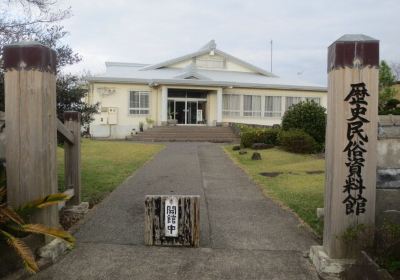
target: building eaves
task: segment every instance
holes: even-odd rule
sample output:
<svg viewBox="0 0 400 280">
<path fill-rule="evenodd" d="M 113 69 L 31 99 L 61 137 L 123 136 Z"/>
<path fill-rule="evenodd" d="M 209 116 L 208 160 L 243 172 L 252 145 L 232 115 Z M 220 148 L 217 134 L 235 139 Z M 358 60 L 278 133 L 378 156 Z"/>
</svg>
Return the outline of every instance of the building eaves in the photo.
<svg viewBox="0 0 400 280">
<path fill-rule="evenodd" d="M 254 65 L 240 59 L 234 56 L 217 49 L 216 48 L 215 53 L 216 53 L 229 59 L 239 64 L 240 65 L 253 70 L 258 73 L 262 74 L 268 77 L 277 77 L 279 76 L 272 74 L 274 73 L 269 72 Z"/>
<path fill-rule="evenodd" d="M 148 70 L 153 70 L 171 65 L 188 59 L 194 58 L 194 57 L 208 53 L 208 51 L 206 48 L 205 50 L 201 50 L 182 56 L 172 59 L 164 61 L 163 62 L 147 66 L 139 70 L 143 71 Z"/>
<path fill-rule="evenodd" d="M 174 77 L 174 78 L 179 79 L 187 79 L 191 77 L 194 77 L 201 80 L 209 80 L 211 79 L 207 77 L 194 71 L 189 71 L 184 73 L 183 73 Z"/>
<path fill-rule="evenodd" d="M 327 92 L 327 87 L 309 86 L 290 85 L 270 84 L 244 83 L 221 81 L 198 80 L 192 79 L 144 79 L 128 78 L 106 77 L 90 77 L 87 79 L 91 82 L 110 83 L 123 83 L 121 84 L 130 83 L 136 84 L 163 85 L 181 85 L 204 86 L 227 87 L 247 88 L 270 89 L 293 90 L 300 90 L 316 92 Z"/>
</svg>

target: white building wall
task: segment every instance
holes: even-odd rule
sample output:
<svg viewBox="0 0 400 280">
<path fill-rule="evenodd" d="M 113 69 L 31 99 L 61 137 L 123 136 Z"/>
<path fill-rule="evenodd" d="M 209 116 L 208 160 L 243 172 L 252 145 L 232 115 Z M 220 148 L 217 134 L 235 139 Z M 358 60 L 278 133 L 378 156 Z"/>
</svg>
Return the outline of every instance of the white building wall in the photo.
<svg viewBox="0 0 400 280">
<path fill-rule="evenodd" d="M 144 84 L 140 85 L 130 84 L 94 83 L 88 97 L 88 102 L 92 104 L 99 102 L 101 107 L 114 107 L 118 109 L 117 118 L 117 125 L 102 124 L 100 120 L 102 114 L 95 114 L 95 120 L 91 123 L 90 130 L 92 137 L 118 139 L 123 139 L 131 134 L 132 131 L 139 131 L 139 123 L 143 122 L 146 130 L 146 118 L 150 118 L 154 120 L 156 125 L 161 125 L 160 113 L 162 108 L 161 99 L 161 86 L 156 88 L 152 88 Z M 265 96 L 280 96 L 283 98 L 282 103 L 282 116 L 285 109 L 285 96 L 300 97 L 319 97 L 322 106 L 327 107 L 327 92 L 322 92 L 287 90 L 264 89 L 224 88 L 221 93 L 226 94 L 251 95 L 258 95 L 262 97 L 262 109 L 264 106 L 264 100 Z M 129 91 L 149 91 L 149 115 L 133 115 L 129 114 Z M 194 87 L 174 86 L 168 85 L 168 88 L 180 88 L 197 89 L 201 88 L 209 91 L 207 98 L 207 115 L 208 125 L 215 126 L 217 121 L 217 87 Z M 233 118 L 222 115 L 222 123 L 230 122 L 265 125 L 281 124 L 281 118 L 273 117 L 237 117 Z M 108 95 L 103 95 L 99 93 L 99 88 L 105 87 L 115 89 L 115 93 Z M 242 99 L 241 109 L 243 110 L 243 97 Z"/>
<path fill-rule="evenodd" d="M 90 132 L 93 137 L 117 139 L 122 139 L 130 135 L 132 131 L 139 131 L 139 123 L 143 122 L 146 127 L 146 118 L 150 118 L 157 122 L 158 108 L 157 104 L 158 96 L 158 90 L 145 85 L 121 84 L 110 84 L 94 83 L 93 88 L 92 95 L 89 100 L 91 104 L 100 103 L 100 108 L 105 107 L 113 107 L 117 108 L 117 125 L 102 124 L 101 119 L 103 115 L 100 113 L 94 116 L 95 120 L 90 124 Z M 145 115 L 133 115 L 129 114 L 129 91 L 149 91 L 149 114 Z M 99 88 L 106 88 L 115 89 L 115 93 L 107 95 L 99 94 Z"/>
<path fill-rule="evenodd" d="M 208 123 L 206 123 L 210 126 L 215 126 L 217 121 L 217 116 L 215 108 L 216 108 L 217 98 L 217 92 L 215 91 L 211 91 L 207 96 L 207 117 Z"/>
<path fill-rule="evenodd" d="M 225 62 L 223 68 L 214 68 L 214 70 L 235 71 L 240 72 L 255 73 L 255 71 L 241 65 L 230 60 L 228 60 L 217 54 L 213 55 L 207 54 L 196 57 L 195 59 L 191 58 L 168 66 L 168 68 L 184 68 L 191 64 L 197 60 L 204 60 L 216 58 L 221 58 Z M 213 68 L 202 67 L 198 65 L 196 66 L 200 69 L 212 70 Z"/>
<path fill-rule="evenodd" d="M 254 71 L 240 65 L 229 60 L 227 60 L 225 66 L 227 71 L 233 71 L 242 72 L 255 73 Z"/>
</svg>

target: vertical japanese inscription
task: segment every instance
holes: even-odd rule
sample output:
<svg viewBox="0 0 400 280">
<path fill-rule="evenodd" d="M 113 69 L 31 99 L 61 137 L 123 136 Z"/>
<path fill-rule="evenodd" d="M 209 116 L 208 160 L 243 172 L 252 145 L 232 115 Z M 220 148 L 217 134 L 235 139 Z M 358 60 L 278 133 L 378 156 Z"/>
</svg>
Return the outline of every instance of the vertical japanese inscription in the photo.
<svg viewBox="0 0 400 280">
<path fill-rule="evenodd" d="M 168 197 L 165 201 L 165 236 L 170 237 L 177 237 L 178 235 L 178 217 L 179 213 L 178 208 L 178 199 L 175 197 Z"/>
<path fill-rule="evenodd" d="M 351 90 L 344 100 L 350 104 L 350 109 L 351 117 L 347 119 L 347 144 L 343 152 L 346 153 L 347 159 L 345 164 L 348 170 L 343 191 L 346 195 L 346 197 L 343 201 L 345 208 L 346 215 L 355 214 L 357 216 L 366 212 L 367 199 L 363 195 L 363 190 L 366 188 L 363 181 L 363 172 L 365 159 L 364 155 L 367 151 L 365 145 L 368 141 L 368 136 L 364 130 L 364 124 L 370 121 L 365 117 L 367 110 L 368 103 L 366 99 L 369 95 L 365 83 L 358 83 L 356 84 L 351 84 Z"/>
</svg>

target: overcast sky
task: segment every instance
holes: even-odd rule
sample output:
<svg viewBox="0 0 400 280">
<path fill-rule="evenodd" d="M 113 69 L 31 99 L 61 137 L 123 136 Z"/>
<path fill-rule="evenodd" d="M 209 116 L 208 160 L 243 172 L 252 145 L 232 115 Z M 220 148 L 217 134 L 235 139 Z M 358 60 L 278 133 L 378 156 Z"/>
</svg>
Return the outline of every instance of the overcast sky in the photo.
<svg viewBox="0 0 400 280">
<path fill-rule="evenodd" d="M 110 1 L 100 0 L 64 0 L 63 4 L 72 6 L 73 17 L 63 22 L 70 34 L 66 40 L 73 48 L 83 56 L 83 62 L 68 69 L 73 72 L 81 72 L 86 69 L 95 74 L 105 71 L 104 61 L 112 61 L 154 63 L 180 56 L 197 50 L 211 39 L 215 39 L 218 48 L 265 69 L 270 70 L 270 50 L 269 41 L 273 39 L 273 73 L 283 77 L 296 77 L 326 86 L 326 65 L 327 47 L 335 40 L 344 34 L 353 33 L 362 33 L 381 40 L 381 59 L 400 62 L 400 28 L 399 24 L 400 0 L 362 0 L 356 1 L 346 0 L 277 0 L 273 1 L 265 0 L 197 0 L 114 0 Z"/>
</svg>

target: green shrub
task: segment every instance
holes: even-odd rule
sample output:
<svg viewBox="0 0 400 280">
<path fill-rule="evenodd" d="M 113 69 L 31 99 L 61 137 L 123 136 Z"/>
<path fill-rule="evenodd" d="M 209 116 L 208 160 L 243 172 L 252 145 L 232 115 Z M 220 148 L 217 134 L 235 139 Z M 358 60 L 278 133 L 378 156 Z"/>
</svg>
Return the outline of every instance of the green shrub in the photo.
<svg viewBox="0 0 400 280">
<path fill-rule="evenodd" d="M 302 129 L 303 130 L 315 139 L 318 143 L 323 144 L 325 141 L 326 119 L 326 109 L 313 101 L 309 101 L 305 102 L 301 102 L 295 105 L 292 105 L 285 113 L 282 119 L 282 130 L 298 129 Z"/>
<path fill-rule="evenodd" d="M 261 143 L 273 145 L 277 145 L 278 143 L 277 139 L 280 130 L 279 129 L 269 128 L 251 128 L 247 127 L 247 128 L 242 130 L 241 135 L 241 146 L 246 148 L 250 148 L 254 143 Z"/>
<path fill-rule="evenodd" d="M 315 152 L 318 148 L 318 144 L 313 137 L 304 131 L 299 129 L 293 129 L 285 131 L 283 129 L 279 135 L 279 141 L 284 150 L 291 152 L 298 153 L 311 153 Z"/>
<path fill-rule="evenodd" d="M 397 109 L 389 110 L 385 110 L 379 111 L 379 115 L 400 115 L 400 108 L 395 108 Z"/>
<path fill-rule="evenodd" d="M 386 102 L 385 107 L 386 110 L 391 110 L 395 109 L 399 106 L 400 102 L 400 100 L 396 99 L 390 99 Z"/>
</svg>

